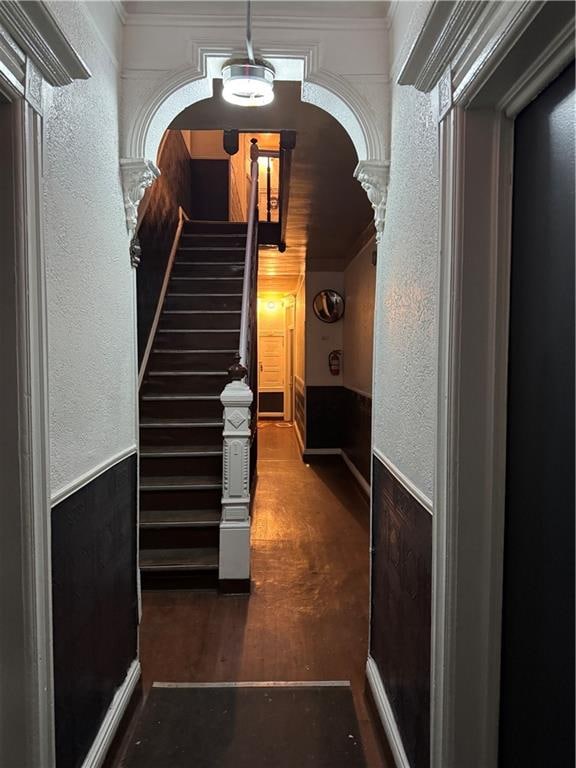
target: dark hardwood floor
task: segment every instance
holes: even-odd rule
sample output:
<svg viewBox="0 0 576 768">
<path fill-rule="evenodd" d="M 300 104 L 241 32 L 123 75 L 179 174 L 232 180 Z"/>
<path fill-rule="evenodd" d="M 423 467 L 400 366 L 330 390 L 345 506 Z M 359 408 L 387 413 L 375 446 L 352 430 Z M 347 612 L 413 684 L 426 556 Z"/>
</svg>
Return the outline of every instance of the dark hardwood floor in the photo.
<svg viewBox="0 0 576 768">
<path fill-rule="evenodd" d="M 393 768 L 391 755 L 382 755 L 364 696 L 364 679 L 368 637 L 369 575 L 369 506 L 339 457 L 325 457 L 309 467 L 301 461 L 292 427 L 266 422 L 259 427 L 259 475 L 253 514 L 252 541 L 252 594 L 248 596 L 223 596 L 213 592 L 163 591 L 143 593 L 143 612 L 140 636 L 140 652 L 145 692 L 153 682 L 181 682 L 350 680 L 370 768 Z"/>
</svg>

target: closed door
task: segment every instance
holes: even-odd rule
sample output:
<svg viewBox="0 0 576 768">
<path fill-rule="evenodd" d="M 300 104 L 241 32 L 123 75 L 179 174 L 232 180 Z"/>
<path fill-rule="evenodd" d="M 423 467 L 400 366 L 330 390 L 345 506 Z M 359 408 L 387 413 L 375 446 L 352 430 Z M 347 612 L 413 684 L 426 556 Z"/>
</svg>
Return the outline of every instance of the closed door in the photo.
<svg viewBox="0 0 576 768">
<path fill-rule="evenodd" d="M 503 614 L 499 768 L 565 768 L 574 765 L 574 310 L 574 68 L 573 64 L 517 117 L 515 129 L 512 266 L 511 277 Z"/>
<path fill-rule="evenodd" d="M 285 364 L 284 334 L 280 333 L 261 333 L 259 339 L 259 409 L 261 413 L 283 414 L 284 410 Z"/>
</svg>

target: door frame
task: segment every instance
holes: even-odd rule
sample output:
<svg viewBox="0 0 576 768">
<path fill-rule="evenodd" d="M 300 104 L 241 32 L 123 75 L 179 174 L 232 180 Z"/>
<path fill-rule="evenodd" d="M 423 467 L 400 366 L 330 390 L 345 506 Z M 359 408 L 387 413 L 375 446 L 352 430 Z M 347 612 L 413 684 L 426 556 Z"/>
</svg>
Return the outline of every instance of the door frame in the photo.
<svg viewBox="0 0 576 768">
<path fill-rule="evenodd" d="M 15 390 L 19 474 L 15 481 L 17 490 L 7 512 L 13 514 L 12 526 L 19 529 L 21 546 L 15 567 L 20 571 L 21 590 L 13 589 L 13 615 L 18 617 L 23 641 L 11 658 L 12 674 L 18 675 L 22 699 L 14 704 L 23 713 L 22 731 L 11 735 L 18 746 L 22 768 L 55 768 L 54 723 L 50 485 L 46 271 L 43 238 L 42 162 L 43 152 L 43 95 L 45 82 L 56 88 L 91 75 L 68 41 L 45 2 L 35 1 L 26 4 L 0 3 L 0 91 L 10 105 L 12 118 L 14 238 L 5 245 L 4 257 L 12 262 L 15 278 L 13 310 L 16 323 L 17 379 Z M 0 580 L 4 564 L 0 561 Z"/>
<path fill-rule="evenodd" d="M 513 145 L 514 117 L 574 59 L 574 10 L 569 5 L 551 2 L 473 3 L 459 2 L 435 2 L 401 71 L 398 82 L 432 94 L 438 110 L 439 138 L 440 211 L 437 418 L 433 535 L 431 690 L 431 768 L 497 768 L 498 754 L 502 590 L 505 496 L 509 289 L 511 245 Z"/>
</svg>

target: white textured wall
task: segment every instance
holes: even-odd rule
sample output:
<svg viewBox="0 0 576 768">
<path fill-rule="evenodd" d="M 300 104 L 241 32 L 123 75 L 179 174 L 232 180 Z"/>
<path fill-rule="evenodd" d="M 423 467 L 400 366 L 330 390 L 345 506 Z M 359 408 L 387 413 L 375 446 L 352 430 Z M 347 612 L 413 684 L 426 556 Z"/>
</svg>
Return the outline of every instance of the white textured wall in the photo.
<svg viewBox="0 0 576 768">
<path fill-rule="evenodd" d="M 346 387 L 371 395 L 372 389 L 373 340 L 376 269 L 372 262 L 372 255 L 376 248 L 375 241 L 373 237 L 349 264 L 344 273 L 344 287 L 346 302 L 343 332 L 343 382 Z"/>
<path fill-rule="evenodd" d="M 128 255 L 128 246 L 118 165 L 118 74 L 113 58 L 117 53 L 119 19 L 111 4 L 97 4 L 95 17 L 79 3 L 51 3 L 52 10 L 92 73 L 92 78 L 58 89 L 47 88 L 45 115 L 45 158 L 44 171 L 45 237 L 48 289 L 49 389 L 51 448 L 51 487 L 53 493 L 135 442 L 135 346 L 133 304 L 133 277 Z"/>
<path fill-rule="evenodd" d="M 313 312 L 313 300 L 318 292 L 325 289 L 333 289 L 344 296 L 344 273 L 329 271 L 318 272 L 308 271 L 306 277 L 306 386 L 332 386 L 343 385 L 342 369 L 339 376 L 334 376 L 330 373 L 328 365 L 328 356 L 331 350 L 343 350 L 343 319 L 331 324 L 320 321 Z"/>
<path fill-rule="evenodd" d="M 431 498 L 433 491 L 437 349 L 436 344 L 436 320 L 439 188 L 437 163 L 438 141 L 430 96 L 422 95 L 411 87 L 394 86 L 392 94 L 392 127 L 391 166 L 385 229 L 378 260 L 375 358 L 374 425 L 374 444 L 422 492 Z M 409 46 L 425 16 L 427 4 L 411 4 L 396 11 L 406 36 L 397 35 L 396 66 Z"/>
</svg>

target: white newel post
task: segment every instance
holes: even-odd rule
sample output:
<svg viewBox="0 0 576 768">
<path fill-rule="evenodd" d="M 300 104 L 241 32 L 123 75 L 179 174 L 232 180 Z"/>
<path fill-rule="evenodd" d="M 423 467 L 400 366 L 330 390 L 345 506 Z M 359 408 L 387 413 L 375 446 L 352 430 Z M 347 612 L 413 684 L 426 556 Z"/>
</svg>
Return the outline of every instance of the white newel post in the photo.
<svg viewBox="0 0 576 768">
<path fill-rule="evenodd" d="M 250 580 L 250 474 L 251 406 L 253 399 L 253 394 L 249 386 L 242 381 L 234 380 L 226 386 L 221 395 L 221 400 L 224 410 L 223 453 L 223 480 L 222 517 L 220 528 L 219 580 Z"/>
</svg>

